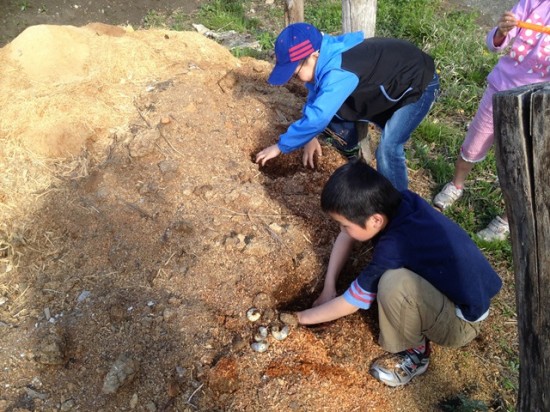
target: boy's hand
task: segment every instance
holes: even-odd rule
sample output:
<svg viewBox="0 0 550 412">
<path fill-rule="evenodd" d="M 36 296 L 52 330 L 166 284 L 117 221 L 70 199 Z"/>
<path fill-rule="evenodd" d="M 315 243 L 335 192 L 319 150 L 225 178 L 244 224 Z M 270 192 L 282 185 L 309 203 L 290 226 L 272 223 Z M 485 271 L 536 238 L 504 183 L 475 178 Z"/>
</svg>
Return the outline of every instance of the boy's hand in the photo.
<svg viewBox="0 0 550 412">
<path fill-rule="evenodd" d="M 329 290 L 325 288 L 322 292 L 320 296 L 314 301 L 312 306 L 315 307 L 323 304 L 333 299 L 337 296 L 336 290 Z"/>
<path fill-rule="evenodd" d="M 302 159 L 304 167 L 310 166 L 313 169 L 315 166 L 315 155 L 320 158 L 322 155 L 322 151 L 321 146 L 317 138 L 314 138 L 304 146 Z"/>
<path fill-rule="evenodd" d="M 281 152 L 277 144 L 276 144 L 266 148 L 257 154 L 256 157 L 255 163 L 260 163 L 262 167 L 263 166 L 264 166 L 267 161 L 278 156 Z"/>
</svg>

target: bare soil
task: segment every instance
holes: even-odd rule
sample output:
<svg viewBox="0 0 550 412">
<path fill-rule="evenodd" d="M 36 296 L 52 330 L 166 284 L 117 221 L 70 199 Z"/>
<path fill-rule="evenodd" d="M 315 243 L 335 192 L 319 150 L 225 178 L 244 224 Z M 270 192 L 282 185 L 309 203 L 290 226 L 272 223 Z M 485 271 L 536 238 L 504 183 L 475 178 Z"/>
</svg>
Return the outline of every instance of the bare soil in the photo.
<svg viewBox="0 0 550 412">
<path fill-rule="evenodd" d="M 140 27 L 144 24 L 144 20 L 150 11 L 154 11 L 161 15 L 169 16 L 175 12 L 180 12 L 191 16 L 203 1 L 199 0 L 187 0 L 183 1 L 175 0 L 142 0 L 129 2 L 110 0 L 0 0 L 0 47 L 9 42 L 29 26 L 42 24 L 65 25 L 81 26 L 91 22 L 97 22 L 115 25 L 131 25 L 136 28 Z"/>
<path fill-rule="evenodd" d="M 319 292 L 337 227 L 319 211 L 319 192 L 331 172 L 346 161 L 328 147 L 315 171 L 301 167 L 299 153 L 279 157 L 261 169 L 251 161 L 256 152 L 271 143 L 299 114 L 305 94 L 299 83 L 277 88 L 266 85 L 270 63 L 250 59 L 236 60 L 226 49 L 196 33 L 161 30 L 136 31 L 99 24 L 82 27 L 32 27 L 0 50 L 0 183 L 0 411 L 276 411 L 419 411 L 440 410 L 443 402 L 462 396 L 483 401 L 496 411 L 514 402 L 514 391 L 501 387 L 508 374 L 508 352 L 517 350 L 515 326 L 508 316 L 514 305 L 512 275 L 507 267 L 496 267 L 506 284 L 480 337 L 463 349 L 436 348 L 429 371 L 403 389 L 389 389 L 368 376 L 368 367 L 383 352 L 377 345 L 376 309 L 313 328 L 292 328 L 289 338 L 280 342 L 270 338 L 269 350 L 259 354 L 249 348 L 257 327 L 244 316 L 252 305 L 261 308 L 263 316 L 257 324 L 272 325 L 277 311 L 308 308 Z M 338 286 L 342 292 L 371 255 L 368 243 L 358 247 Z M 411 171 L 412 188 L 428 198 L 434 184 L 423 170 Z"/>
</svg>

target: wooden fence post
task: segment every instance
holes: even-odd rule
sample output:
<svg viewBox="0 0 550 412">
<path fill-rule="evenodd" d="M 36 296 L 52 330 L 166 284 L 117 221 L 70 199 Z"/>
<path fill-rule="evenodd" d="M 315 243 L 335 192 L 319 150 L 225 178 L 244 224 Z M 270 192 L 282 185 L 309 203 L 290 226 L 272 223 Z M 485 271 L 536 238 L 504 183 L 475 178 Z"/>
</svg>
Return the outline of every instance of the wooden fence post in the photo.
<svg viewBox="0 0 550 412">
<path fill-rule="evenodd" d="M 514 265 L 519 341 L 520 369 L 519 374 L 520 386 L 518 396 L 517 410 L 521 412 L 550 411 L 550 227 L 550 83 L 541 83 L 494 94 L 494 124 L 498 175 L 506 206 L 510 226 Z"/>
<path fill-rule="evenodd" d="M 285 22 L 285 26 L 286 26 L 292 23 L 303 22 L 304 20 L 304 0 L 285 0 L 284 16 Z"/>
<path fill-rule="evenodd" d="M 342 27 L 344 33 L 358 31 L 363 31 L 366 39 L 375 35 L 377 0 L 342 0 Z M 357 122 L 357 131 L 361 149 L 361 155 L 369 164 L 374 158 L 368 123 L 361 122 Z"/>
</svg>

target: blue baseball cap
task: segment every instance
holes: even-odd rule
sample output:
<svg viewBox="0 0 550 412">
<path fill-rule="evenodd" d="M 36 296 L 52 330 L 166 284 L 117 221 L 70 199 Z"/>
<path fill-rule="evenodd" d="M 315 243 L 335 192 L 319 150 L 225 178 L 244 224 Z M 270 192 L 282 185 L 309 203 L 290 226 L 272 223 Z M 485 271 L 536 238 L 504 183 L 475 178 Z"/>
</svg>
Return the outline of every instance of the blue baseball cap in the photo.
<svg viewBox="0 0 550 412">
<path fill-rule="evenodd" d="M 282 85 L 290 80 L 301 60 L 306 58 L 316 51 L 320 49 L 323 35 L 317 28 L 312 25 L 305 23 L 295 23 L 287 26 L 279 35 L 276 40 L 275 45 L 276 64 L 267 81 L 273 85 Z"/>
</svg>

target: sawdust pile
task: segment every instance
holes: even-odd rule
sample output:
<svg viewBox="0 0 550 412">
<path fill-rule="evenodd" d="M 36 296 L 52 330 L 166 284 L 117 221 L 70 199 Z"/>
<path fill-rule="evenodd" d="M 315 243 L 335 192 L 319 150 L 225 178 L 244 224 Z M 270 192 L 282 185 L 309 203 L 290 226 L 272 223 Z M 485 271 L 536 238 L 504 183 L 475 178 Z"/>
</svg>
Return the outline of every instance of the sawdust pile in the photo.
<svg viewBox="0 0 550 412">
<path fill-rule="evenodd" d="M 20 140 L 29 150 L 49 157 L 75 155 L 92 140 L 101 139 L 110 129 L 122 125 L 135 110 L 133 100 L 138 93 L 159 79 L 165 79 L 190 68 L 184 65 L 190 55 L 205 70 L 227 71 L 237 66 L 238 62 L 230 53 L 214 42 L 205 42 L 200 34 L 154 31 L 136 33 L 130 29 L 94 23 L 82 28 L 44 25 L 29 27 L 0 52 L 0 87 L 3 92 L 0 97 L 0 134 Z"/>
<path fill-rule="evenodd" d="M 513 341 L 515 326 L 505 323 L 496 305 L 481 337 L 464 349 L 435 348 L 429 372 L 398 392 L 379 384 L 367 374 L 370 363 L 383 353 L 376 343 L 376 310 L 355 314 L 320 328 L 299 328 L 261 355 L 249 349 L 255 327 L 246 320 L 245 311 L 262 297 L 266 311 L 308 308 L 321 290 L 323 273 L 338 229 L 319 209 L 319 192 L 331 172 L 346 160 L 327 147 L 316 170 L 303 169 L 299 152 L 277 158 L 261 169 L 251 161 L 256 151 L 270 144 L 299 116 L 304 96 L 304 86 L 292 83 L 277 89 L 266 84 L 271 64 L 251 59 L 235 59 L 226 49 L 198 34 L 155 30 L 134 32 L 130 29 L 94 24 L 82 28 L 39 26 L 29 28 L 0 51 L 0 278 L 0 410 L 163 411 L 242 411 L 435 410 L 445 398 L 466 396 L 496 405 L 512 393 L 500 387 L 502 349 L 493 342 Z M 360 247 L 345 269 L 338 290 L 343 291 L 370 255 L 369 244 Z M 118 368 L 129 372 L 112 386 L 109 379 Z M 411 172 L 414 188 L 426 175 Z"/>
</svg>

